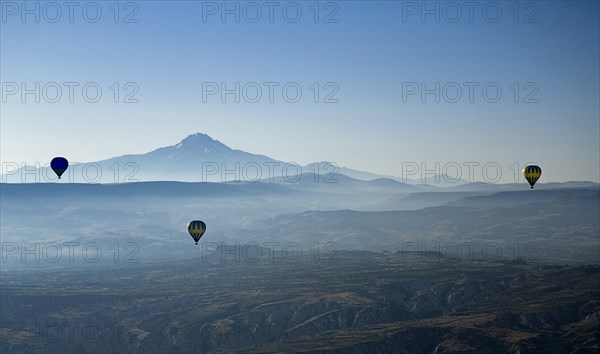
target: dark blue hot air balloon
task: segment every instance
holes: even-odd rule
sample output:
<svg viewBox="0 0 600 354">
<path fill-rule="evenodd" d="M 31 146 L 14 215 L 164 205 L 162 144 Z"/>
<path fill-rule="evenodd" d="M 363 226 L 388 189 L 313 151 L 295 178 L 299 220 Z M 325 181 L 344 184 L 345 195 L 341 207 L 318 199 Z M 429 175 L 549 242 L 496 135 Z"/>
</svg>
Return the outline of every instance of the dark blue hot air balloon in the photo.
<svg viewBox="0 0 600 354">
<path fill-rule="evenodd" d="M 58 179 L 60 179 L 62 174 L 67 170 L 69 164 L 67 159 L 63 157 L 57 157 L 53 158 L 50 164 L 51 167 L 58 177 Z"/>
</svg>

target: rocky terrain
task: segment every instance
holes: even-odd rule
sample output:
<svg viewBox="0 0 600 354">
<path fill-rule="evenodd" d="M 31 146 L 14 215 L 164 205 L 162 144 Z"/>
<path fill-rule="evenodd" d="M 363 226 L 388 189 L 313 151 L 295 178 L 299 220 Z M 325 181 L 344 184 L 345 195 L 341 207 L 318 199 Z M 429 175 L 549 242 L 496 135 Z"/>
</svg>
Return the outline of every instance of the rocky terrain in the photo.
<svg viewBox="0 0 600 354">
<path fill-rule="evenodd" d="M 1 340 L 0 351 L 4 353 L 21 352 L 71 353 L 87 352 L 178 353 L 242 352 L 255 353 L 275 352 L 402 353 L 486 353 L 594 353 L 600 348 L 600 267 L 596 265 L 569 266 L 526 263 L 520 260 L 488 262 L 448 259 L 432 253 L 337 251 L 326 254 L 305 252 L 301 257 L 274 257 L 256 262 L 215 257 L 151 265 L 126 264 L 114 269 L 83 269 L 1 272 L 0 285 Z"/>
</svg>

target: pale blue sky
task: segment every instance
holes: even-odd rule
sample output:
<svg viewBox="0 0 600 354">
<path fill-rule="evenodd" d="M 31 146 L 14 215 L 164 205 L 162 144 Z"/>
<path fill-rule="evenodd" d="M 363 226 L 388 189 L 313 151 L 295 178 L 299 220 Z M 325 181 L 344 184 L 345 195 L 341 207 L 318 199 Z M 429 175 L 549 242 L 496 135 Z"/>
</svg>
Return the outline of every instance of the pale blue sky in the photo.
<svg viewBox="0 0 600 354">
<path fill-rule="evenodd" d="M 74 10 L 73 24 L 69 20 L 67 7 L 56 24 L 46 21 L 55 17 L 55 9 L 41 7 L 40 24 L 29 14 L 22 23 L 21 10 L 2 0 L 0 53 L 3 90 L 0 130 L 1 161 L 45 163 L 54 155 L 68 156 L 73 161 L 92 161 L 130 153 L 141 153 L 175 143 L 191 133 L 204 132 L 234 148 L 298 163 L 326 160 L 348 167 L 401 177 L 403 162 L 425 162 L 433 168 L 434 162 L 497 162 L 503 169 L 503 181 L 511 183 L 513 163 L 537 162 L 543 168 L 545 181 L 600 180 L 599 6 L 597 1 L 540 2 L 494 2 L 488 5 L 487 19 L 481 14 L 485 1 L 475 8 L 472 23 L 468 17 L 468 8 L 461 5 L 462 16 L 455 24 L 449 21 L 456 13 L 443 2 L 439 2 L 442 13 L 438 24 L 431 14 L 424 19 L 407 13 L 416 2 L 370 1 L 340 1 L 336 7 L 321 1 L 318 24 L 314 22 L 314 2 L 298 2 L 303 14 L 297 23 L 289 23 L 281 14 L 285 5 L 293 17 L 295 3 L 277 2 L 271 24 L 265 6 L 259 22 L 250 24 L 242 14 L 238 24 L 230 14 L 223 23 L 218 15 L 202 17 L 216 3 L 195 1 L 138 1 L 136 10 L 122 2 L 118 22 L 114 23 L 113 1 L 99 3 L 103 13 L 98 22 L 88 23 L 80 12 L 86 1 Z M 273 103 L 269 103 L 266 85 L 259 103 L 235 103 L 231 95 L 224 104 L 217 95 L 202 100 L 202 82 L 249 83 L 278 82 Z M 72 104 L 68 101 L 66 85 L 59 103 L 35 102 L 32 94 L 22 103 L 19 95 L 5 95 L 10 82 L 45 85 L 49 82 L 80 82 Z M 436 102 L 431 94 L 423 104 L 418 94 L 403 100 L 403 83 L 407 82 L 424 83 L 429 87 L 455 82 L 461 85 L 464 96 L 456 103 Z M 136 82 L 138 103 L 114 103 L 110 85 L 120 82 L 122 102 L 125 82 Z M 336 103 L 313 103 L 312 83 L 321 83 L 320 102 L 329 91 L 322 86 L 331 81 L 337 85 Z M 80 89 L 87 82 L 96 82 L 104 90 L 101 100 L 94 104 L 83 101 Z M 298 103 L 287 103 L 279 89 L 288 82 L 297 82 L 304 92 Z M 480 88 L 489 82 L 503 89 L 498 103 L 485 102 Z M 468 88 L 463 82 L 477 82 L 473 104 L 468 99 Z M 134 10 L 137 23 L 122 23 L 125 16 Z M 521 102 L 535 88 L 537 103 Z M 326 14 L 333 12 L 337 23 L 322 23 Z M 520 83 L 519 102 L 514 103 L 514 82 Z M 497 22 L 491 22 L 496 6 L 503 11 Z M 254 9 L 247 7 L 249 17 Z"/>
</svg>

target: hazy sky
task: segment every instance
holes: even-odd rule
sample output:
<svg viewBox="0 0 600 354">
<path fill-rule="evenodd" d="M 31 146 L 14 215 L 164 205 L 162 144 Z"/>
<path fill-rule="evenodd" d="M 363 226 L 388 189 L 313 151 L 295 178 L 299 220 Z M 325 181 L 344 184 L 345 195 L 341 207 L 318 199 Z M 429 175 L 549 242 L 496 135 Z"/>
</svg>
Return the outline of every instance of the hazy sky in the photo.
<svg viewBox="0 0 600 354">
<path fill-rule="evenodd" d="M 326 160 L 352 168 L 401 177 L 406 162 L 425 163 L 430 169 L 454 163 L 476 162 L 475 179 L 482 180 L 482 166 L 491 162 L 502 168 L 502 181 L 511 183 L 515 169 L 534 161 L 544 168 L 544 181 L 585 180 L 599 181 L 600 160 L 599 61 L 599 1 L 489 2 L 428 2 L 424 10 L 422 2 L 382 1 L 296 2 L 228 2 L 225 10 L 219 2 L 183 1 L 153 1 L 121 2 L 117 12 L 113 2 L 28 2 L 25 9 L 21 2 L 2 1 L 0 47 L 2 92 L 1 123 L 1 162 L 45 163 L 58 154 L 76 161 L 91 161 L 173 145 L 189 134 L 203 132 L 234 148 L 298 163 Z M 221 97 L 221 88 L 235 92 L 236 82 L 240 86 L 239 104 L 233 92 Z"/>
</svg>

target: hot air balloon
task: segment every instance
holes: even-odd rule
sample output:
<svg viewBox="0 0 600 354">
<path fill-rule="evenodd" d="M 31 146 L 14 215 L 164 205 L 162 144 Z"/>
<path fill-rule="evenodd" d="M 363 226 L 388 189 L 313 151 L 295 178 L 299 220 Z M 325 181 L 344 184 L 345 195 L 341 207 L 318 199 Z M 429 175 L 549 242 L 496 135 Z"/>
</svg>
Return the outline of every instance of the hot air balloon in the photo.
<svg viewBox="0 0 600 354">
<path fill-rule="evenodd" d="M 198 242 L 206 230 L 206 224 L 202 221 L 198 220 L 194 220 L 189 222 L 187 227 L 190 234 L 194 240 L 196 245 L 198 245 Z"/>
<path fill-rule="evenodd" d="M 540 177 L 542 173 L 542 171 L 540 167 L 535 165 L 527 165 L 523 170 L 523 174 L 526 180 L 527 180 L 531 187 L 531 189 L 533 189 L 535 184 Z"/>
<path fill-rule="evenodd" d="M 51 160 L 51 161 L 50 165 L 52 169 L 56 174 L 58 177 L 58 179 L 60 179 L 62 174 L 67 170 L 69 164 L 67 159 L 63 157 L 56 157 Z"/>
</svg>

